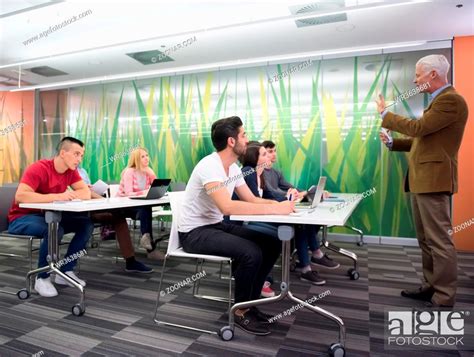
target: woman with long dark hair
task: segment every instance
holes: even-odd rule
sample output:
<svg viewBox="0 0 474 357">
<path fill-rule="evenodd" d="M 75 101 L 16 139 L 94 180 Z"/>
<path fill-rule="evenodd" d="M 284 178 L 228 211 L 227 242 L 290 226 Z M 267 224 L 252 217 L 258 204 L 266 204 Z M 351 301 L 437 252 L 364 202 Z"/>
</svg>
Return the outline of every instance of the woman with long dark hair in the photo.
<svg viewBox="0 0 474 357">
<path fill-rule="evenodd" d="M 263 172 L 269 160 L 266 149 L 259 142 L 253 141 L 248 143 L 246 153 L 239 159 L 243 166 L 242 173 L 247 184 L 255 196 L 270 199 L 277 200 L 270 190 L 266 190 Z M 308 253 L 308 248 L 315 254 L 320 252 L 317 236 L 320 226 L 318 225 L 295 225 L 295 240 L 299 263 L 298 268 L 301 268 L 301 272 L 300 279 L 311 283 L 315 285 L 325 285 L 325 280 L 320 277 L 317 271 L 312 269 L 311 264 L 312 261 Z M 274 224 L 262 222 L 249 222 L 248 228 L 260 231 L 267 234 L 277 235 L 278 224 Z M 293 200 L 298 200 L 298 191 L 295 189 L 288 189 L 286 200 L 291 196 Z M 262 290 L 262 296 L 272 296 L 272 293 L 267 294 Z M 339 265 L 335 263 L 336 269 Z"/>
</svg>

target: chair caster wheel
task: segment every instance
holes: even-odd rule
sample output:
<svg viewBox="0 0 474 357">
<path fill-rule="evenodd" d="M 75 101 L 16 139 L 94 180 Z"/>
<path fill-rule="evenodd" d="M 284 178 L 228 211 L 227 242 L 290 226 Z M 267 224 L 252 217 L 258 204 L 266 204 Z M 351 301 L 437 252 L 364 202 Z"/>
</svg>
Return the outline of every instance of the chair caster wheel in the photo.
<svg viewBox="0 0 474 357">
<path fill-rule="evenodd" d="M 290 272 L 294 272 L 296 269 L 296 264 L 295 263 L 291 263 L 290 266 Z"/>
<path fill-rule="evenodd" d="M 99 247 L 99 244 L 97 243 L 92 243 L 91 246 L 92 249 L 95 249 Z"/>
<path fill-rule="evenodd" d="M 360 275 L 357 270 L 353 269 L 355 268 L 350 268 L 347 273 L 349 276 L 351 280 L 358 280 L 360 276 Z"/>
<path fill-rule="evenodd" d="M 226 327 L 222 327 L 219 332 L 219 335 L 223 341 L 228 341 L 232 340 L 234 335 L 234 331 L 229 327 L 231 326 L 224 326 Z"/>
<path fill-rule="evenodd" d="M 84 308 L 81 304 L 77 304 L 72 307 L 72 314 L 75 316 L 82 316 L 85 312 L 85 306 Z"/>
<path fill-rule="evenodd" d="M 360 241 L 358 242 L 357 243 L 358 246 L 363 246 L 364 244 L 364 242 L 362 241 Z"/>
<path fill-rule="evenodd" d="M 332 357 L 344 357 L 345 355 L 345 350 L 343 346 L 339 343 L 333 343 L 329 348 L 329 355 Z"/>
<path fill-rule="evenodd" d="M 20 290 L 17 293 L 17 297 L 21 300 L 25 300 L 29 298 L 30 296 L 30 292 L 25 288 Z"/>
</svg>

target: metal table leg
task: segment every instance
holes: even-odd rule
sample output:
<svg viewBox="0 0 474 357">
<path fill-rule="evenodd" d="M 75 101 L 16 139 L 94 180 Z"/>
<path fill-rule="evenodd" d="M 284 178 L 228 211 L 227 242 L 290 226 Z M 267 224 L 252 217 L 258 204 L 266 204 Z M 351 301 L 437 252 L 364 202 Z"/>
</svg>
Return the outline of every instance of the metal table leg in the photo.
<svg viewBox="0 0 474 357">
<path fill-rule="evenodd" d="M 345 352 L 344 348 L 346 331 L 345 330 L 345 325 L 342 319 L 320 307 L 314 306 L 303 301 L 294 296 L 289 289 L 290 279 L 290 246 L 291 246 L 290 242 L 294 235 L 294 230 L 293 226 L 279 226 L 278 231 L 278 237 L 282 242 L 282 268 L 281 291 L 279 295 L 272 297 L 238 303 L 234 304 L 230 312 L 229 321 L 230 325 L 222 328 L 220 334 L 223 339 L 227 340 L 224 334 L 230 330 L 232 333 L 227 335 L 232 338 L 235 326 L 234 317 L 235 311 L 239 309 L 245 309 L 254 306 L 260 306 L 276 302 L 282 300 L 286 297 L 291 300 L 316 313 L 338 324 L 339 328 L 339 342 L 331 344 L 330 349 L 330 354 L 333 356 L 344 356 Z"/>
<path fill-rule="evenodd" d="M 45 214 L 45 220 L 48 225 L 48 255 L 47 257 L 48 265 L 28 272 L 26 278 L 26 288 L 18 291 L 17 296 L 22 300 L 27 299 L 31 294 L 33 279 L 34 277 L 43 272 L 53 272 L 60 276 L 74 287 L 79 290 L 80 294 L 79 302 L 72 307 L 72 313 L 76 316 L 84 315 L 85 309 L 84 301 L 85 295 L 84 287 L 75 280 L 65 274 L 56 267 L 59 257 L 59 249 L 58 228 L 62 217 L 61 212 L 53 211 L 47 211 Z"/>
<path fill-rule="evenodd" d="M 327 226 L 323 226 L 322 235 L 322 242 L 324 246 L 330 250 L 347 257 L 351 259 L 353 261 L 354 267 L 349 269 L 347 273 L 352 280 L 358 280 L 360 276 L 359 272 L 358 271 L 358 266 L 357 255 L 354 253 L 345 249 L 341 248 L 340 248 L 329 242 L 327 240 L 328 227 Z"/>
<path fill-rule="evenodd" d="M 359 237 L 359 241 L 357 243 L 358 246 L 363 246 L 365 244 L 363 235 L 363 231 L 357 228 L 351 226 L 347 226 L 347 224 L 345 227 L 357 233 L 358 233 Z"/>
</svg>

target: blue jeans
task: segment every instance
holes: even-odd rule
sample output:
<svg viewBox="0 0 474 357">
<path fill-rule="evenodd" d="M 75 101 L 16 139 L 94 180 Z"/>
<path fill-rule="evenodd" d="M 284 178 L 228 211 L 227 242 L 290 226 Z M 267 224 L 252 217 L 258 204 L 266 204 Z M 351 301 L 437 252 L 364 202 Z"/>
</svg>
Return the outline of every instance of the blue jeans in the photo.
<svg viewBox="0 0 474 357">
<path fill-rule="evenodd" d="M 310 263 L 310 258 L 308 254 L 308 248 L 313 252 L 320 248 L 319 241 L 317 240 L 317 236 L 320 226 L 316 225 L 297 225 L 295 228 L 295 235 L 296 247 L 299 261 L 301 266 L 308 266 Z"/>
<path fill-rule="evenodd" d="M 278 238 L 278 224 L 275 224 L 263 222 L 250 222 L 245 226 L 248 228 L 253 230 L 273 237 Z"/>
<path fill-rule="evenodd" d="M 125 216 L 134 219 L 139 218 L 140 222 L 140 228 L 141 234 L 149 233 L 153 242 L 152 225 L 152 206 L 144 206 L 146 207 L 131 208 L 125 210 Z"/>
<path fill-rule="evenodd" d="M 58 228 L 58 240 L 61 241 L 64 234 L 75 232 L 75 234 L 69 245 L 66 256 L 71 256 L 85 248 L 88 241 L 91 236 L 94 227 L 92 222 L 87 216 L 80 214 L 72 214 L 64 212 Z M 26 235 L 31 235 L 43 238 L 40 247 L 39 251 L 38 268 L 43 267 L 48 265 L 47 259 L 48 251 L 48 227 L 43 214 L 29 214 L 16 219 L 9 224 L 8 231 L 11 234 Z M 64 272 L 73 270 L 78 261 L 74 260 L 62 266 L 60 270 Z M 38 278 L 48 278 L 49 272 L 38 273 Z"/>
</svg>

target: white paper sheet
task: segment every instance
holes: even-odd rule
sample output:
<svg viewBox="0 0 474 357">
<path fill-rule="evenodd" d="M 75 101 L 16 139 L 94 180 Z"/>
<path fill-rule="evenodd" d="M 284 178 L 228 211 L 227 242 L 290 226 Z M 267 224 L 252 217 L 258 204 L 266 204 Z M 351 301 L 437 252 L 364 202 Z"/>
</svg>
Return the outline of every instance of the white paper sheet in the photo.
<svg viewBox="0 0 474 357">
<path fill-rule="evenodd" d="M 103 181 L 99 179 L 96 183 L 93 184 L 91 188 L 96 194 L 101 195 L 107 190 L 108 186 L 108 184 Z"/>
</svg>

